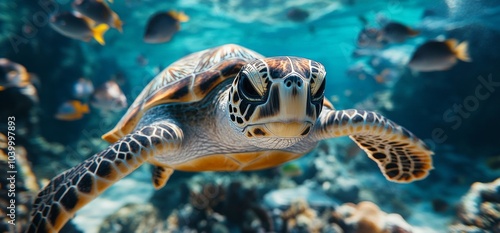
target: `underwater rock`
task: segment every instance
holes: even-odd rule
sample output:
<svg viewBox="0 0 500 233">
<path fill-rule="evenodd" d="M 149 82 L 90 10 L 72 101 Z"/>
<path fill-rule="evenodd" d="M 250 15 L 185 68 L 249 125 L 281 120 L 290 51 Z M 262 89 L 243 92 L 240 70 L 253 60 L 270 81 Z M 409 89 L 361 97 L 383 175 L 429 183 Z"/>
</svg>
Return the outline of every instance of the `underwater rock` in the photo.
<svg viewBox="0 0 500 233">
<path fill-rule="evenodd" d="M 332 196 L 343 202 L 356 202 L 358 201 L 361 189 L 361 184 L 360 186 L 359 181 L 353 178 L 344 177 L 340 177 L 336 179 L 334 185 L 327 183 L 323 183 L 323 188 L 327 188 L 326 193 L 330 196 Z"/>
<path fill-rule="evenodd" d="M 218 207 L 225 198 L 225 189 L 220 185 L 210 183 L 206 183 L 202 188 L 200 192 L 195 192 L 191 191 L 190 196 L 190 204 L 197 209 L 207 211 L 213 211 L 213 209 Z"/>
<path fill-rule="evenodd" d="M 465 233 L 486 232 L 500 232 L 500 178 L 490 183 L 483 183 L 477 182 L 473 184 L 468 192 L 462 199 L 457 209 L 457 223 L 450 226 L 448 231 L 455 233 L 461 232 Z"/>
<path fill-rule="evenodd" d="M 185 204 L 189 202 L 190 194 L 190 190 L 185 181 L 184 183 L 185 179 L 180 179 L 179 174 L 184 174 L 182 173 L 178 172 L 173 174 L 174 179 L 166 184 L 162 189 L 154 191 L 149 201 L 154 207 L 160 210 L 159 214 L 161 218 L 166 218 L 171 214 L 174 209 L 181 208 Z M 168 198 L 164 197 L 168 196 Z"/>
<path fill-rule="evenodd" d="M 266 232 L 273 231 L 274 227 L 270 216 L 264 208 L 259 202 L 259 195 L 257 189 L 254 187 L 245 188 L 242 182 L 238 181 L 233 181 L 226 187 L 226 197 L 224 203 L 224 210 L 223 214 L 227 217 L 228 222 L 238 225 L 241 231 L 245 232 L 252 231 L 264 231 Z"/>
<path fill-rule="evenodd" d="M 357 202 L 359 199 L 361 185 L 360 180 L 353 178 L 349 174 L 348 167 L 340 160 L 339 156 L 332 155 L 334 154 L 342 155 L 344 150 L 339 148 L 339 146 L 329 146 L 336 149 L 327 154 L 321 154 L 314 160 L 314 164 L 317 171 L 315 178 L 315 181 L 322 185 L 322 188 L 327 195 L 334 197 L 340 201 L 345 202 Z M 357 158 L 361 156 L 356 156 L 356 158 L 350 158 L 350 160 L 356 160 L 355 166 L 358 164 L 357 160 L 360 160 L 360 164 L 366 162 L 365 157 Z"/>
<path fill-rule="evenodd" d="M 174 195 L 175 203 L 155 195 L 152 199 L 155 207 L 160 211 L 159 215 L 164 217 L 165 212 L 170 214 L 166 216 L 168 224 L 166 232 L 272 232 L 274 228 L 272 220 L 267 210 L 259 204 L 260 198 L 259 192 L 256 187 L 254 178 L 246 179 L 237 179 L 233 180 L 223 176 L 208 173 L 206 174 L 199 174 L 191 178 L 185 182 L 180 182 L 177 184 L 171 184 L 170 192 L 177 192 L 182 193 L 178 196 Z M 187 187 L 187 191 L 183 190 Z"/>
<path fill-rule="evenodd" d="M 307 203 L 315 208 L 334 208 L 338 206 L 338 202 L 329 196 L 324 193 L 321 189 L 302 185 L 295 188 L 274 190 L 264 195 L 264 203 L 267 207 L 272 208 L 286 209 L 291 207 L 296 201 L 302 199 Z"/>
<path fill-rule="evenodd" d="M 344 233 L 409 233 L 413 232 L 411 226 L 398 214 L 388 214 L 383 211 L 374 203 L 365 201 L 358 204 L 348 203 L 342 205 L 333 212 L 328 220 L 329 223 L 334 223 L 341 227 Z"/>
<path fill-rule="evenodd" d="M 156 232 L 163 227 L 161 220 L 158 217 L 158 210 L 150 204 L 135 204 L 131 203 L 124 206 L 115 213 L 105 219 L 105 221 L 100 225 L 99 233 L 152 233 Z"/>
</svg>

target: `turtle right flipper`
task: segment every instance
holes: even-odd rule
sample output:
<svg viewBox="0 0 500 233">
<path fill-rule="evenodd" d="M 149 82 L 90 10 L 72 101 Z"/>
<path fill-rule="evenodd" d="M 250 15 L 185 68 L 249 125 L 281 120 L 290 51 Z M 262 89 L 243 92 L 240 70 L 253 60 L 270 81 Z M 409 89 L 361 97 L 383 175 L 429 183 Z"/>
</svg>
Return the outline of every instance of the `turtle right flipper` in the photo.
<svg viewBox="0 0 500 233">
<path fill-rule="evenodd" d="M 165 151 L 170 151 L 178 149 L 183 138 L 183 132 L 177 125 L 170 123 L 160 123 L 150 126 L 146 126 L 111 145 L 105 150 L 89 158 L 80 164 L 55 177 L 38 195 L 34 203 L 34 210 L 32 213 L 32 220 L 27 233 L 39 233 L 58 232 L 70 218 L 72 218 L 76 211 L 94 199 L 110 186 L 139 167 L 151 157 L 155 154 L 159 154 Z"/>
<path fill-rule="evenodd" d="M 335 110 L 325 107 L 318 120 L 319 124 L 314 130 L 314 137 L 318 140 L 329 138 L 349 135 L 367 154 L 371 159 L 377 163 L 383 174 L 389 180 L 395 182 L 406 183 L 425 178 L 429 173 L 432 168 L 432 158 L 433 152 L 418 138 L 406 129 L 377 113 L 368 111 L 352 109 L 346 110 Z"/>
</svg>

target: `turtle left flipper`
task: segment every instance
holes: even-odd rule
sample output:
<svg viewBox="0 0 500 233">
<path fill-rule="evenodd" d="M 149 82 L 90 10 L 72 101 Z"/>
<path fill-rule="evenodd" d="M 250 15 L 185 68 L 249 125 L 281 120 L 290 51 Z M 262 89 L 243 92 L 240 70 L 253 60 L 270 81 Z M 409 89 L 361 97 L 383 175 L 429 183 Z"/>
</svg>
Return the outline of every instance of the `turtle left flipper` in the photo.
<svg viewBox="0 0 500 233">
<path fill-rule="evenodd" d="M 432 168 L 432 158 L 433 152 L 418 138 L 409 131 L 379 114 L 375 112 L 354 109 L 344 110 L 336 110 L 325 108 L 318 119 L 318 123 L 312 132 L 317 140 L 348 135 L 367 153 L 369 157 L 376 162 L 384 175 L 389 180 L 395 182 L 406 183 L 425 178 Z"/>
<path fill-rule="evenodd" d="M 34 203 L 34 210 L 32 213 L 32 220 L 27 233 L 35 233 L 58 232 L 70 218 L 72 218 L 76 211 L 94 199 L 110 186 L 132 172 L 156 154 L 160 154 L 166 151 L 173 151 L 180 147 L 183 137 L 183 132 L 177 125 L 170 123 L 158 123 L 158 124 L 146 126 L 124 137 L 101 152 L 94 155 L 78 165 L 55 177 L 38 195 Z"/>
</svg>

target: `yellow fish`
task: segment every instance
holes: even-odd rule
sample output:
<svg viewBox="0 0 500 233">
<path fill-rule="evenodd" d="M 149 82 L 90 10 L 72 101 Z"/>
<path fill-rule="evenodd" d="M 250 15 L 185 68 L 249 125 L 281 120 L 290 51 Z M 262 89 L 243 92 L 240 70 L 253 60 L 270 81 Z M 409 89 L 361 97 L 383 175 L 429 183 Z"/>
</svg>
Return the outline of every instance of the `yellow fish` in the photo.
<svg viewBox="0 0 500 233">
<path fill-rule="evenodd" d="M 94 27 L 95 22 L 88 18 L 77 13 L 69 12 L 65 12 L 57 14 L 50 16 L 50 24 L 53 29 L 65 36 L 75 39 L 83 40 L 84 41 L 88 41 L 93 38 L 102 45 L 106 44 L 103 37 L 104 33 L 110 28 L 105 24 L 101 24 Z"/>
<path fill-rule="evenodd" d="M 122 26 L 123 22 L 120 19 L 117 13 L 112 10 L 103 0 L 75 0 L 72 5 L 73 9 L 74 9 L 83 15 L 91 19 L 99 24 L 106 24 L 117 29 L 118 31 L 122 32 Z"/>
<path fill-rule="evenodd" d="M 170 11 L 168 12 L 161 12 L 157 13 L 150 17 L 149 21 L 148 21 L 144 37 L 144 41 L 147 43 L 161 43 L 169 41 L 174 34 L 180 30 L 180 22 L 187 22 L 190 18 L 182 12 Z"/>
<path fill-rule="evenodd" d="M 450 69 L 451 67 L 455 65 L 458 59 L 468 62 L 472 61 L 468 54 L 468 43 L 465 41 L 459 44 L 457 42 L 455 39 L 451 39 L 444 41 L 429 41 L 421 45 L 416 49 L 411 58 L 407 66 L 414 71 L 430 72 L 428 71 L 441 71 Z"/>
<path fill-rule="evenodd" d="M 26 69 L 23 65 L 16 63 L 4 58 L 0 58 L 0 91 L 11 88 L 15 88 L 23 95 L 29 98 L 34 102 L 38 102 L 37 88 L 32 84 L 38 80 L 36 74 L 28 73 Z"/>
<path fill-rule="evenodd" d="M 72 121 L 81 119 L 84 115 L 85 114 L 89 113 L 89 109 L 88 104 L 85 104 L 77 100 L 71 100 L 64 102 L 59 108 L 57 113 L 55 116 L 56 119 L 67 121 Z"/>
<path fill-rule="evenodd" d="M 30 75 L 27 71 L 25 67 L 17 63 L 15 63 L 9 60 L 4 58 L 0 58 L 0 91 L 1 91 L 10 87 L 18 87 L 20 88 L 25 87 L 31 83 L 30 79 Z"/>
</svg>

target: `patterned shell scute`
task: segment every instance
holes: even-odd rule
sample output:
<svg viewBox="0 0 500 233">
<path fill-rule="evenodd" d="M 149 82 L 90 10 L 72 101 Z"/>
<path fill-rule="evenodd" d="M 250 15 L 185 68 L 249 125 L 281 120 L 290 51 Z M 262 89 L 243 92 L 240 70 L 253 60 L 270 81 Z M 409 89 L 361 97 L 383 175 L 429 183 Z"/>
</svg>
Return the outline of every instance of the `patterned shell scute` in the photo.
<svg viewBox="0 0 500 233">
<path fill-rule="evenodd" d="M 157 105 L 172 102 L 196 102 L 203 98 L 207 92 L 203 92 L 194 85 L 214 87 L 226 79 L 230 78 L 234 78 L 238 70 L 231 69 L 229 70 L 236 72 L 216 79 L 208 75 L 223 70 L 229 66 L 240 67 L 242 63 L 245 63 L 258 58 L 263 58 L 263 56 L 253 51 L 238 45 L 232 44 L 227 44 L 188 55 L 173 63 L 156 76 L 144 89 L 127 111 L 118 124 L 110 131 L 103 136 L 103 139 L 111 143 L 131 132 L 136 126 L 143 115 L 147 110 Z"/>
<path fill-rule="evenodd" d="M 172 83 L 191 76 L 198 73 L 204 72 L 222 61 L 228 60 L 232 58 L 238 58 L 250 61 L 258 58 L 262 58 L 263 56 L 257 53 L 237 45 L 228 44 L 230 45 L 226 45 L 201 51 L 187 56 L 173 63 L 159 74 L 148 86 L 149 90 L 147 96 L 164 87 Z"/>
</svg>

